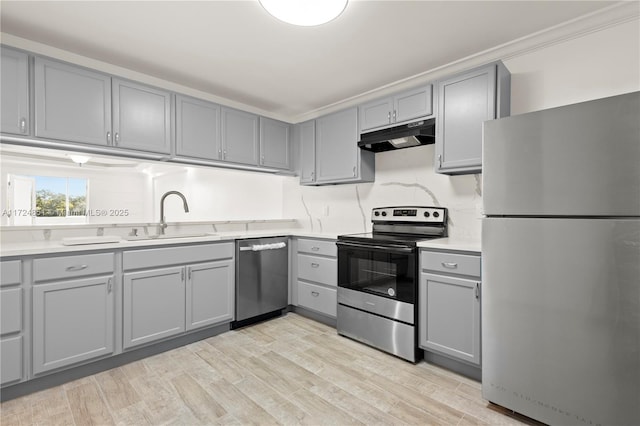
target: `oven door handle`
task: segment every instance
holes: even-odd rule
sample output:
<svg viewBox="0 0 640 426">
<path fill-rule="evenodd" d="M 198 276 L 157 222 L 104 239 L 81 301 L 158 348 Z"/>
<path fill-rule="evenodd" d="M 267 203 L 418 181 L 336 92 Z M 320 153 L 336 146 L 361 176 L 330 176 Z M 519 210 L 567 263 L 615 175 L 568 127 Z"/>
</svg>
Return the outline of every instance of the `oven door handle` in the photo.
<svg viewBox="0 0 640 426">
<path fill-rule="evenodd" d="M 342 246 L 350 248 L 356 248 L 366 250 L 381 250 L 389 252 L 398 253 L 413 253 L 415 249 L 410 247 L 388 246 L 374 245 L 364 244 L 352 243 L 337 241 L 336 244 L 338 246 Z"/>
</svg>

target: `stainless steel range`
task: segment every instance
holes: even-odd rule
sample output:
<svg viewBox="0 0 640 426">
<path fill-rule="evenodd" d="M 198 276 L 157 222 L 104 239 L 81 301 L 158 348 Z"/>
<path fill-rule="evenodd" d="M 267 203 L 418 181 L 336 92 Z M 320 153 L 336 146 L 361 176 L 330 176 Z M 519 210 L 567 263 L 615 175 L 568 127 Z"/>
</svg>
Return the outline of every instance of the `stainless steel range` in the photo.
<svg viewBox="0 0 640 426">
<path fill-rule="evenodd" d="M 339 334 L 349 337 L 413 362 L 420 360 L 417 342 L 417 312 L 416 305 L 418 286 L 418 242 L 447 236 L 447 208 L 422 206 L 374 208 L 372 212 L 373 233 L 342 235 L 338 237 L 338 286 L 337 329 Z"/>
</svg>

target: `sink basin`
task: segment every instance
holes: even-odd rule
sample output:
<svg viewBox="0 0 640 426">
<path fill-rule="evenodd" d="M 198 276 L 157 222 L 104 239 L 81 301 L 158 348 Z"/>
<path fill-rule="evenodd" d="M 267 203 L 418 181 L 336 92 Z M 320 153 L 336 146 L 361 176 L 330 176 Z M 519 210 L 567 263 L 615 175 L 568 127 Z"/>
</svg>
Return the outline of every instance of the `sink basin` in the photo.
<svg viewBox="0 0 640 426">
<path fill-rule="evenodd" d="M 217 234 L 209 233 L 191 233 L 189 234 L 167 234 L 165 235 L 161 234 L 151 235 L 147 235 L 127 236 L 122 238 L 128 241 L 151 240 L 177 239 L 184 238 L 192 238 L 196 237 L 213 236 Z"/>
</svg>

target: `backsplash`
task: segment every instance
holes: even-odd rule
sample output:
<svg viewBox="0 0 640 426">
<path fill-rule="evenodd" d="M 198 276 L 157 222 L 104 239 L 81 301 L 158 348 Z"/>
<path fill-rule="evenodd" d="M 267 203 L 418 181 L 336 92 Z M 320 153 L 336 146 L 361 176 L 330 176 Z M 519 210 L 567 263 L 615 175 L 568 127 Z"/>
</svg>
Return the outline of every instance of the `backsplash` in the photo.
<svg viewBox="0 0 640 426">
<path fill-rule="evenodd" d="M 287 217 L 295 217 L 305 229 L 321 232 L 352 233 L 371 231 L 371 208 L 400 205 L 439 206 L 449 208 L 449 235 L 469 239 L 480 239 L 481 231 L 482 184 L 481 175 L 471 175 L 451 176 L 436 174 L 434 170 L 434 144 L 380 153 L 376 154 L 376 169 L 375 182 L 370 183 L 321 186 L 300 186 L 297 179 L 287 179 L 284 184 L 284 205 L 283 214 Z"/>
</svg>

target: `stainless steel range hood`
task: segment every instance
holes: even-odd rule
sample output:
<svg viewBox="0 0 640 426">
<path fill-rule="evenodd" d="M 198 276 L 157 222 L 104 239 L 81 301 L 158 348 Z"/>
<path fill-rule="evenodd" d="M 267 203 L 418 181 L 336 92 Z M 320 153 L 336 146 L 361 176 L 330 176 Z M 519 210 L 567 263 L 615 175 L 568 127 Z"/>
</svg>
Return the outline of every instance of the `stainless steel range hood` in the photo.
<svg viewBox="0 0 640 426">
<path fill-rule="evenodd" d="M 435 118 L 431 118 L 376 131 L 362 134 L 358 146 L 363 149 L 375 152 L 380 152 L 435 143 Z"/>
</svg>

